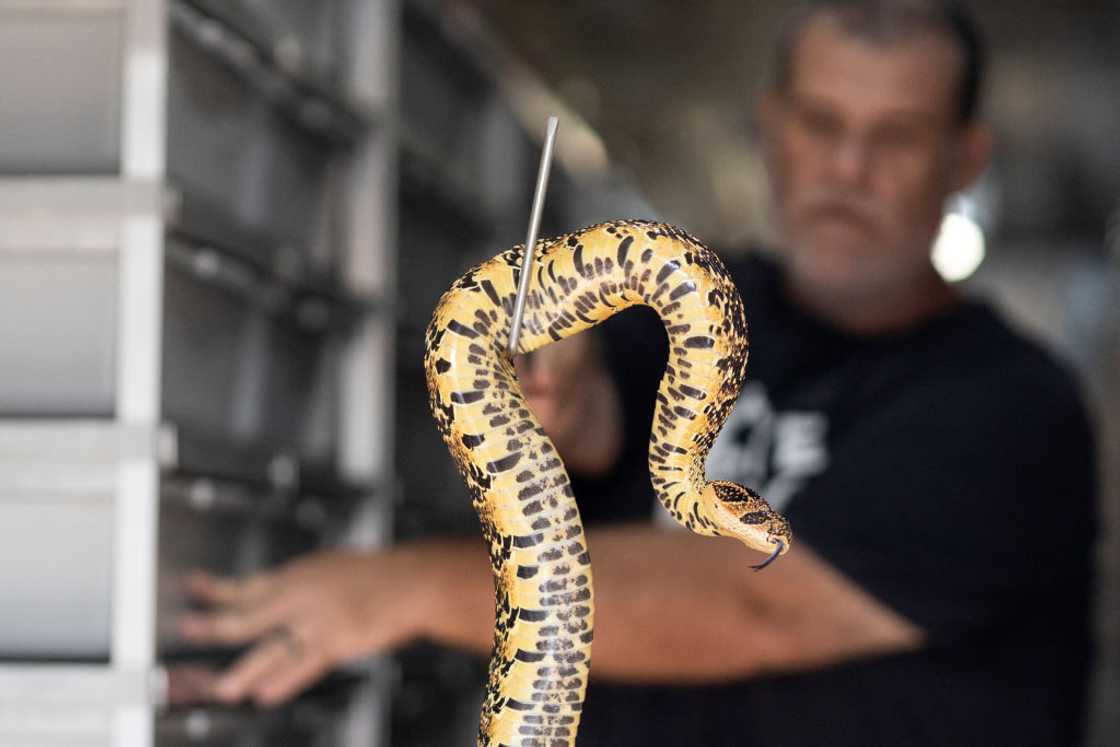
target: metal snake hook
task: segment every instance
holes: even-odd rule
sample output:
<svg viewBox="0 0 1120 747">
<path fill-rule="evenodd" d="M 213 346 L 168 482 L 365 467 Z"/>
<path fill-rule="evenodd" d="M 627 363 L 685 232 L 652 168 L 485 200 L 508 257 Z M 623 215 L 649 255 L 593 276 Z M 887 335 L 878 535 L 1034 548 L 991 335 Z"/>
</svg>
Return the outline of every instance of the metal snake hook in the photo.
<svg viewBox="0 0 1120 747">
<path fill-rule="evenodd" d="M 512 317 L 508 349 L 511 356 L 516 353 L 532 267 L 533 254 L 539 228 L 545 193 L 551 165 L 552 153 L 558 126 L 558 117 L 550 116 L 547 123 L 547 131 L 542 153 L 535 193 L 525 245 L 525 249 L 520 274 L 519 285 Z"/>
<path fill-rule="evenodd" d="M 775 560 L 777 559 L 786 546 L 782 540 L 776 540 L 777 544 L 777 548 L 772 553 L 766 560 L 758 564 L 750 566 L 756 571 L 759 571 L 765 568 Z"/>
</svg>

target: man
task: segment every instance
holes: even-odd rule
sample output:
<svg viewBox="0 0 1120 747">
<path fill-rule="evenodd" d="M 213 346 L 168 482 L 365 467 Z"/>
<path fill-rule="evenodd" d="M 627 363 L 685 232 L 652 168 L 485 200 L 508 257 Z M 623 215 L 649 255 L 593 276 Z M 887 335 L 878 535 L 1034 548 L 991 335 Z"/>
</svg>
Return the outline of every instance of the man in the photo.
<svg viewBox="0 0 1120 747">
<path fill-rule="evenodd" d="M 928 257 L 947 196 L 971 183 L 987 162 L 990 138 L 976 117 L 983 58 L 972 24 L 954 6 L 932 0 L 817 2 L 795 16 L 779 46 L 773 83 L 760 105 L 760 119 L 787 251 L 781 268 L 755 259 L 730 266 L 745 298 L 752 335 L 750 383 L 713 454 L 713 462 L 774 485 L 795 531 L 794 549 L 761 574 L 749 571 L 755 558 L 735 542 L 702 538 L 645 522 L 589 531 L 598 606 L 591 682 L 580 745 L 858 745 L 1075 744 L 1079 737 L 1088 651 L 1087 610 L 1094 525 L 1092 443 L 1074 386 L 1049 358 L 1011 333 L 985 306 L 963 300 L 934 272 Z M 481 542 L 428 541 L 372 555 L 322 554 L 242 583 L 198 576 L 194 590 L 219 609 L 184 621 L 184 631 L 198 641 L 244 642 L 283 628 L 299 641 L 297 657 L 284 639 L 266 638 L 223 676 L 214 693 L 223 699 L 283 700 L 345 658 L 424 638 L 485 653 L 492 641 L 492 583 Z M 552 350 L 550 365 L 522 366 L 524 389 L 574 475 L 630 474 L 644 446 L 638 390 L 575 338 Z M 645 358 L 616 340 L 607 353 L 635 370 Z M 592 508 L 576 483 L 584 514 Z"/>
</svg>

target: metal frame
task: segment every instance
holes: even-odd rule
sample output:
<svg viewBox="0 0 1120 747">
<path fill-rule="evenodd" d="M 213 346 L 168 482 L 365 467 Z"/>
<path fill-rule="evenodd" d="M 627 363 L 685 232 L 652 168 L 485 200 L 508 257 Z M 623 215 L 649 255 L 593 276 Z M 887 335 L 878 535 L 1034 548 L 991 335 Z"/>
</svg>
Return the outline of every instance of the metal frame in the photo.
<svg viewBox="0 0 1120 747">
<path fill-rule="evenodd" d="M 107 488 L 115 496 L 109 665 L 7 664 L 0 667 L 0 735 L 25 740 L 65 734 L 84 742 L 92 737 L 118 747 L 148 747 L 153 744 L 154 710 L 163 701 L 163 677 L 155 655 L 155 586 L 159 472 L 168 439 L 159 422 L 163 245 L 162 192 L 165 153 L 166 43 L 165 0 L 123 0 L 113 3 L 56 3 L 38 10 L 72 12 L 109 10 L 123 13 L 126 46 L 122 76 L 120 176 L 91 177 L 7 178 L 0 181 L 1 250 L 117 252 L 119 273 L 118 308 L 117 413 L 113 421 L 6 421 L 0 426 L 4 487 L 16 495 L 62 488 L 63 492 L 90 495 Z"/>
<path fill-rule="evenodd" d="M 218 263 L 248 272 L 257 284 L 284 286 L 293 298 L 325 305 L 331 326 L 347 328 L 342 357 L 338 465 L 304 477 L 297 462 L 265 452 L 226 450 L 161 421 L 162 311 L 167 234 L 192 240 L 179 220 L 184 200 L 165 183 L 170 25 L 206 15 L 200 4 L 181 0 L 56 0 L 45 5 L 58 12 L 111 11 L 123 14 L 124 41 L 119 173 L 100 176 L 0 177 L 0 251 L 55 251 L 115 254 L 118 268 L 116 409 L 112 420 L 0 420 L 0 485 L 13 496 L 58 491 L 72 496 L 112 494 L 114 507 L 109 660 L 104 663 L 64 664 L 30 663 L 0 664 L 0 742 L 108 744 L 117 747 L 151 747 L 156 741 L 156 715 L 166 701 L 166 675 L 157 657 L 157 548 L 161 487 L 168 484 L 166 473 L 201 461 L 221 471 L 222 462 L 208 456 L 221 450 L 230 466 L 256 471 L 235 476 L 287 494 L 296 486 L 361 498 L 361 506 L 343 539 L 354 547 L 375 548 L 389 541 L 392 471 L 394 318 L 385 312 L 395 292 L 396 86 L 399 0 L 348 0 L 349 65 L 340 91 L 278 66 L 258 40 L 242 39 L 256 50 L 257 62 L 240 73 L 286 80 L 285 96 L 276 105 L 347 148 L 338 152 L 337 191 L 343 198 L 345 287 L 284 277 L 232 252 Z M 337 731 L 344 746 L 387 744 L 388 683 L 385 661 L 369 661 L 349 668 L 362 679 L 347 697 L 349 705 Z M 216 497 L 229 510 L 244 510 L 240 487 Z M 170 500 L 195 500 L 194 494 L 171 491 Z M 0 0 L 5 5 L 41 6 L 21 0 Z M 226 247 L 200 238 L 220 256 Z M 238 28 L 224 30 L 235 44 Z"/>
<path fill-rule="evenodd" d="M 127 458 L 118 462 L 115 511 L 110 664 L 117 676 L 156 672 L 156 591 L 159 483 L 159 464 L 154 458 Z M 163 268 L 163 220 L 161 211 L 124 215 L 119 265 L 117 422 L 123 426 L 158 427 L 160 420 L 160 380 Z M 126 183 L 162 184 L 165 176 L 167 72 L 167 0 L 130 0 L 126 6 L 125 59 L 122 106 L 121 174 Z M 112 724 L 112 743 L 118 747 L 154 745 L 154 710 L 159 704 L 153 692 L 140 703 L 117 703 Z"/>
<path fill-rule="evenodd" d="M 348 47 L 351 51 L 346 78 L 347 98 L 384 113 L 379 127 L 368 131 L 364 141 L 355 145 L 347 173 L 346 238 L 344 273 L 350 294 L 381 299 L 387 306 L 395 294 L 397 121 L 386 113 L 398 111 L 397 72 L 400 0 L 351 0 Z M 343 356 L 341 370 L 343 407 L 340 423 L 340 472 L 347 481 L 380 487 L 379 495 L 368 494 L 355 516 L 345 541 L 358 548 L 371 549 L 388 544 L 391 531 L 391 486 L 393 482 L 393 428 L 395 324 L 394 314 L 375 314 L 363 319 Z M 367 674 L 367 681 L 353 694 L 342 735 L 345 746 L 388 744 L 388 662 L 375 660 L 356 665 Z"/>
</svg>

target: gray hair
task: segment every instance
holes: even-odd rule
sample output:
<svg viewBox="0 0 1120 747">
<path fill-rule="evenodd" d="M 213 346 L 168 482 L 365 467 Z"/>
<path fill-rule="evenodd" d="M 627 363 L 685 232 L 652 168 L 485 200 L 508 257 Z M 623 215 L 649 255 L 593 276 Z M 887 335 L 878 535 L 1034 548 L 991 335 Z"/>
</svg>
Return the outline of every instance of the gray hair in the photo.
<svg viewBox="0 0 1120 747">
<path fill-rule="evenodd" d="M 771 86 L 778 91 L 788 91 L 796 47 L 807 25 L 823 15 L 837 22 L 845 32 L 858 39 L 881 45 L 889 44 L 923 34 L 941 35 L 956 45 L 961 55 L 961 73 L 957 104 L 958 121 L 963 124 L 973 121 L 978 115 L 987 59 L 986 44 L 980 29 L 973 16 L 961 3 L 950 0 L 807 0 L 794 9 L 780 31 L 772 60 Z"/>
</svg>

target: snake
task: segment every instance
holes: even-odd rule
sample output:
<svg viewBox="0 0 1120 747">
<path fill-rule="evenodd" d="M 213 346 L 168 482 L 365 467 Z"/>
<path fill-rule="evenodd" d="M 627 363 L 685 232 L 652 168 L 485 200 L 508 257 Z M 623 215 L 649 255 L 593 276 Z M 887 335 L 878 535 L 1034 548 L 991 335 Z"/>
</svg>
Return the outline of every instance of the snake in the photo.
<svg viewBox="0 0 1120 747">
<path fill-rule="evenodd" d="M 563 461 L 520 391 L 509 347 L 510 325 L 525 249 L 519 244 L 468 270 L 441 296 L 425 333 L 424 367 L 432 414 L 478 513 L 495 583 L 496 609 L 493 646 L 478 731 L 478 747 L 572 747 L 575 743 L 587 687 L 594 622 L 592 571 L 587 540 Z M 648 457 L 651 483 L 658 500 L 678 523 L 701 535 L 731 537 L 769 556 L 759 569 L 787 551 L 792 539 L 789 523 L 750 488 L 726 481 L 705 479 L 706 456 L 743 387 L 748 353 L 748 333 L 743 301 L 719 256 L 678 226 L 641 220 L 614 220 L 538 242 L 516 354 L 526 354 L 589 328 L 632 305 L 653 307 L 665 325 L 670 351 L 654 405 Z"/>
</svg>

